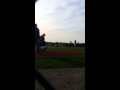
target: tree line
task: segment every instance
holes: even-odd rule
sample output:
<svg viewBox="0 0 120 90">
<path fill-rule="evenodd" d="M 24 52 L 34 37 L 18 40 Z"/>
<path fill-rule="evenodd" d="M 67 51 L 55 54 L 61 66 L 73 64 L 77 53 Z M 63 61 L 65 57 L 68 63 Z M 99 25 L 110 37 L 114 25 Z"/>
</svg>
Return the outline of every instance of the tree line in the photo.
<svg viewBox="0 0 120 90">
<path fill-rule="evenodd" d="M 69 47 L 73 47 L 74 45 L 75 44 L 70 42 L 70 43 L 57 42 L 46 42 L 46 45 L 50 47 L 62 47 L 60 46 Z M 85 43 L 76 43 L 76 47 L 85 47 Z"/>
</svg>

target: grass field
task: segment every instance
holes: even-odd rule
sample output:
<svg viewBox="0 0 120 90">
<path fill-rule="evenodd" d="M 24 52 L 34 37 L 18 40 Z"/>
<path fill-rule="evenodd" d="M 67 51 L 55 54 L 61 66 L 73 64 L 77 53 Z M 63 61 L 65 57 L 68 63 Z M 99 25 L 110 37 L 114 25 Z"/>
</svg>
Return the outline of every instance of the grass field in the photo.
<svg viewBox="0 0 120 90">
<path fill-rule="evenodd" d="M 48 50 L 66 50 L 79 51 L 85 51 L 85 47 L 72 48 L 70 47 L 48 47 Z M 36 51 L 36 48 L 35 49 Z"/>
<path fill-rule="evenodd" d="M 85 67 L 85 56 L 74 56 L 70 55 L 72 56 L 65 56 L 55 57 L 43 56 L 39 56 L 35 57 L 35 66 L 37 69 L 46 68 L 46 69 L 49 68 L 74 68 L 81 67 Z M 76 47 L 78 48 L 64 47 L 48 47 L 47 51 L 48 50 L 67 50 L 78 51 L 85 52 L 85 48 L 79 47 L 80 48 Z"/>
<path fill-rule="evenodd" d="M 79 47 L 75 48 L 67 47 L 48 47 L 48 50 L 66 50 L 79 51 L 85 51 L 85 47 Z"/>
<path fill-rule="evenodd" d="M 76 55 L 70 54 L 70 53 L 66 55 L 67 54 L 63 53 L 65 51 L 72 52 L 70 51 L 74 52 L 74 51 L 79 53 L 81 52 L 85 52 L 85 48 L 82 48 L 78 47 L 80 48 L 76 47 L 78 48 L 70 47 L 48 47 L 47 51 L 44 53 L 37 55 L 36 54 L 35 61 L 35 68 L 37 68 L 44 76 L 55 89 L 56 90 L 85 90 L 85 67 L 84 69 L 85 65 L 85 55 L 80 54 Z M 35 90 L 46 90 L 41 86 L 40 86 L 38 82 L 35 80 L 36 81 L 35 84 Z M 57 53 L 52 53 L 55 55 L 53 56 L 46 56 L 50 53 L 46 54 L 46 53 L 51 51 L 55 52 Z M 60 53 L 66 54 L 62 56 L 60 54 L 60 57 L 57 52 L 58 51 L 60 51 Z M 42 54 L 45 54 L 43 57 Z M 57 54 L 58 56 L 54 56 Z M 64 51 L 61 51 L 62 50 Z"/>
<path fill-rule="evenodd" d="M 63 57 L 38 57 L 34 58 L 36 59 L 35 63 L 35 67 L 38 69 L 39 68 L 69 68 L 84 67 L 85 65 L 85 57 L 83 56 L 68 56 L 70 57 L 66 56 L 68 57 L 65 56 Z"/>
</svg>

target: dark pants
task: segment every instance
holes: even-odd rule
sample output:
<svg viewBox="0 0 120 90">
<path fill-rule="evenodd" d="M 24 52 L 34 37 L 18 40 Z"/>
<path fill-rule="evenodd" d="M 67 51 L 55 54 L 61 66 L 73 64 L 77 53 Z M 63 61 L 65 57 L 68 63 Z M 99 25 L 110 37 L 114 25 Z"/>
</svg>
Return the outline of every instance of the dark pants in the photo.
<svg viewBox="0 0 120 90">
<path fill-rule="evenodd" d="M 35 44 L 37 52 L 40 52 L 40 49 L 38 40 L 35 40 Z"/>
</svg>

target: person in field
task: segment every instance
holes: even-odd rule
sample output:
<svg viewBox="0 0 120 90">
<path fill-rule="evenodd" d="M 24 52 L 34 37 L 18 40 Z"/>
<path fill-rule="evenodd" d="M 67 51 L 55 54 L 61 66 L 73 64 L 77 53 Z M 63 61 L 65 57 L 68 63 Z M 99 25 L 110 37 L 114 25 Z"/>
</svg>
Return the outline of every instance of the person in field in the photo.
<svg viewBox="0 0 120 90">
<path fill-rule="evenodd" d="M 40 53 L 39 42 L 39 35 L 40 35 L 38 27 L 37 29 L 37 24 L 35 24 L 35 44 L 37 52 L 38 53 Z"/>
<path fill-rule="evenodd" d="M 74 45 L 75 48 L 76 46 L 76 40 L 73 42 L 75 42 Z"/>
<path fill-rule="evenodd" d="M 43 52 L 46 50 L 47 50 L 47 48 L 45 40 L 45 34 L 44 34 L 40 36 L 39 37 L 39 47 L 42 53 Z"/>
</svg>

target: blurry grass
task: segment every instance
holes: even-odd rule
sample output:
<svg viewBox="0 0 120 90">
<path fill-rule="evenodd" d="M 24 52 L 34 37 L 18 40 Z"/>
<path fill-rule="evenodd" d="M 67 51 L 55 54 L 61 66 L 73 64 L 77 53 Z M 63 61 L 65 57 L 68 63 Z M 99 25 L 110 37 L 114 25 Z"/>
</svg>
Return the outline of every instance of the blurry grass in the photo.
<svg viewBox="0 0 120 90">
<path fill-rule="evenodd" d="M 44 68 L 74 68 L 81 67 L 85 67 L 85 56 L 71 56 L 57 57 L 47 57 L 42 56 L 38 57 L 35 57 L 35 66 L 37 69 Z"/>
<path fill-rule="evenodd" d="M 66 50 L 79 51 L 85 51 L 85 47 L 48 47 L 48 50 Z"/>
<path fill-rule="evenodd" d="M 47 50 L 66 50 L 79 51 L 85 51 L 85 47 L 48 47 Z M 35 49 L 36 51 L 36 48 Z"/>
</svg>

